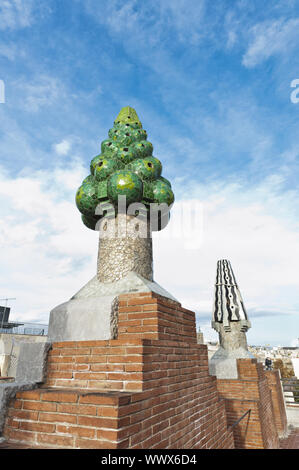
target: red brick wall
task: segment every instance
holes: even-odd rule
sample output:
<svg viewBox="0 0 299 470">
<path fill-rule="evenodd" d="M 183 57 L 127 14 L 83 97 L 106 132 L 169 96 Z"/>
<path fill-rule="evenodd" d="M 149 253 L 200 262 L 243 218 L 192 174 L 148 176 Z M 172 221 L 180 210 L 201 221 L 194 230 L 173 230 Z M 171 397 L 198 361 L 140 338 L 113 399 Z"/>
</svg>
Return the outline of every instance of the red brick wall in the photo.
<svg viewBox="0 0 299 470">
<path fill-rule="evenodd" d="M 54 343 L 49 355 L 47 381 L 40 389 L 29 392 L 19 392 L 16 400 L 11 400 L 4 433 L 9 440 L 20 441 L 51 447 L 76 448 L 210 448 L 234 448 L 232 432 L 228 430 L 224 402 L 219 400 L 215 377 L 209 376 L 207 347 L 196 343 L 195 313 L 182 308 L 179 304 L 151 294 L 120 295 L 119 306 L 118 339 L 109 341 L 93 341 Z"/>
<path fill-rule="evenodd" d="M 196 343 L 195 314 L 181 307 L 179 303 L 170 301 L 154 294 L 127 294 L 119 297 L 118 328 L 118 339 L 107 341 L 87 341 L 54 343 L 48 357 L 48 370 L 46 383 L 38 390 L 19 392 L 16 399 L 10 402 L 4 433 L 9 440 L 47 447 L 74 448 L 195 448 L 276 448 L 278 444 L 276 424 L 284 425 L 279 393 L 275 384 L 276 375 L 265 375 L 262 365 L 251 359 L 238 360 L 239 377 L 235 380 L 219 380 L 209 375 L 207 347 Z M 227 429 L 248 409 L 252 411 L 233 430 Z"/>
<path fill-rule="evenodd" d="M 287 426 L 288 428 L 287 420 L 286 411 L 282 388 L 280 378 L 280 370 L 273 370 L 271 371 L 265 371 L 265 375 L 267 380 L 268 385 L 271 391 L 272 402 L 273 406 L 275 422 L 279 437 L 284 437 L 287 433 Z"/>
<path fill-rule="evenodd" d="M 159 340 L 164 341 L 163 360 L 168 354 L 168 360 L 172 361 L 172 356 L 176 354 L 175 349 L 166 349 L 169 341 L 189 342 L 186 344 L 197 344 L 195 313 L 181 307 L 179 303 L 168 300 L 152 293 L 128 294 L 119 296 L 118 329 L 118 340 L 102 341 L 87 341 L 54 343 L 49 355 L 48 363 L 47 386 L 118 390 L 143 390 L 152 372 L 147 372 L 144 362 L 146 339 Z M 158 348 L 153 357 L 153 361 L 161 365 Z M 164 370 L 152 374 L 152 380 L 156 380 L 159 374 L 163 376 Z M 181 359 L 178 355 L 177 360 Z"/>
<path fill-rule="evenodd" d="M 117 378 L 123 385 L 122 391 L 103 389 L 101 396 L 97 397 L 98 389 L 66 388 L 50 388 L 18 393 L 17 400 L 11 402 L 4 434 L 11 440 L 24 440 L 41 445 L 53 445 L 66 447 L 139 448 L 233 448 L 232 433 L 228 431 L 224 403 L 219 401 L 216 385 L 216 379 L 208 375 L 207 347 L 202 345 L 177 342 L 139 339 L 141 340 L 129 340 L 142 345 L 141 361 L 136 365 L 142 365 L 141 391 L 129 393 L 124 386 L 131 383 L 123 378 L 129 377 L 131 372 L 122 371 L 123 379 Z M 114 406 L 102 405 L 103 395 L 109 400 L 114 399 Z M 122 363 L 117 366 L 125 368 L 133 363 L 124 362 L 122 357 Z M 76 350 L 88 347 L 85 341 L 84 344 L 78 343 Z M 66 349 L 60 342 L 61 354 Z M 81 386 L 83 382 L 77 382 L 77 386 Z M 79 354 L 71 357 L 83 357 Z M 104 362 L 108 367 L 112 363 Z M 90 366 L 95 363 L 91 359 Z M 113 348 L 110 343 L 107 348 Z"/>
<path fill-rule="evenodd" d="M 141 448 L 146 449 L 150 448 L 193 449 L 233 448 L 232 434 L 228 432 L 224 406 L 219 400 L 215 386 L 215 382 L 210 376 L 209 380 L 202 380 L 201 384 L 194 381 L 187 386 L 187 384 L 178 384 L 170 389 L 165 386 L 161 394 L 159 389 L 132 395 L 130 403 L 123 405 L 120 409 L 121 414 L 131 420 L 123 430 L 123 435 L 130 435 L 128 447 L 133 449 Z"/>
<path fill-rule="evenodd" d="M 47 380 L 45 386 L 52 386 L 66 388 L 79 388 L 113 390 L 142 390 L 144 369 L 143 361 L 144 349 L 144 340 L 140 339 L 127 339 L 129 340 L 91 341 L 54 343 L 48 357 L 48 367 Z"/>
<path fill-rule="evenodd" d="M 239 379 L 218 379 L 217 384 L 218 392 L 225 402 L 225 406 L 229 425 L 233 425 L 247 410 L 251 410 L 242 421 L 233 428 L 234 440 L 236 448 L 278 448 L 279 444 L 273 409 L 271 393 L 262 364 L 258 363 L 256 359 L 237 359 Z"/>
<path fill-rule="evenodd" d="M 11 401 L 4 431 L 4 437 L 11 441 L 24 442 L 28 444 L 54 448 L 107 448 L 112 449 L 126 447 L 128 440 L 118 438 L 118 433 L 122 426 L 127 424 L 127 419 L 118 416 L 118 410 L 120 405 L 129 401 L 129 397 L 115 392 L 115 394 L 98 392 L 86 394 L 77 390 L 69 391 L 53 389 L 48 390 L 40 389 L 32 391 L 19 392 L 15 400 Z"/>
<path fill-rule="evenodd" d="M 134 295 L 126 294 L 119 296 L 118 333 L 118 338 L 137 338 L 139 337 L 151 339 L 197 342 L 196 330 L 195 313 L 182 307 L 178 302 L 171 301 L 160 296 L 154 293 L 142 293 Z"/>
</svg>

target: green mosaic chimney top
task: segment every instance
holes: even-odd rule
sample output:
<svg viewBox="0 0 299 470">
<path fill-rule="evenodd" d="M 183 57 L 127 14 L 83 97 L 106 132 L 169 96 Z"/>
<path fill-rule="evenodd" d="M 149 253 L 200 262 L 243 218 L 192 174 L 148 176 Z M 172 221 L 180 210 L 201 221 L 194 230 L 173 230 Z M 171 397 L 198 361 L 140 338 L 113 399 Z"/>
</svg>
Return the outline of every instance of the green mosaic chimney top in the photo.
<svg viewBox="0 0 299 470">
<path fill-rule="evenodd" d="M 161 176 L 162 170 L 162 164 L 153 154 L 153 146 L 147 139 L 147 133 L 143 128 L 136 111 L 129 106 L 122 108 L 108 133 L 108 138 L 101 143 L 101 153 L 92 159 L 90 165 L 90 174 L 83 181 L 76 194 L 76 204 L 81 214 L 83 223 L 89 228 L 95 230 L 96 224 L 102 216 L 94 214 L 99 203 L 104 207 L 109 203 L 113 205 L 116 215 L 118 208 L 118 196 L 126 196 L 127 205 L 136 202 L 140 202 L 145 206 L 148 216 L 151 203 L 166 203 L 169 207 L 174 201 L 174 195 L 172 191 L 170 182 L 165 178 Z"/>
<path fill-rule="evenodd" d="M 142 128 L 142 125 L 135 110 L 128 106 L 123 108 L 122 108 L 117 117 L 115 121 L 115 123 L 122 124 L 131 124 L 133 123 L 138 124 L 138 127 Z"/>
</svg>

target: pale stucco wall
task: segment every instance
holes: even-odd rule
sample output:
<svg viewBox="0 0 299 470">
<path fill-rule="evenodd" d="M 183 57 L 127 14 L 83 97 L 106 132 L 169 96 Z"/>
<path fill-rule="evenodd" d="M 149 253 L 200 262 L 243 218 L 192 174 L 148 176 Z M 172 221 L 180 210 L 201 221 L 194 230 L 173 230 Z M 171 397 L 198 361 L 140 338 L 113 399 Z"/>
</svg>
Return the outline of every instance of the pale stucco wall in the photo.
<svg viewBox="0 0 299 470">
<path fill-rule="evenodd" d="M 34 335 L 12 334 L 0 334 L 0 366 L 1 376 L 10 376 L 15 377 L 16 369 L 17 364 L 20 350 L 20 343 L 28 342 L 32 343 L 41 342 L 47 342 L 47 336 Z"/>
</svg>

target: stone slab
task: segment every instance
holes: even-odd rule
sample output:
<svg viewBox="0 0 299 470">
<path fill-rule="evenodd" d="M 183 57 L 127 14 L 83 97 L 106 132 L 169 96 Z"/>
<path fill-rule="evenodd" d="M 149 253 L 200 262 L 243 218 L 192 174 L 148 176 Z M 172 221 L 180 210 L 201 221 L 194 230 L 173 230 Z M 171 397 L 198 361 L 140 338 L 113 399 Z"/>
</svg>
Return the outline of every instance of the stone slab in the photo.
<svg viewBox="0 0 299 470">
<path fill-rule="evenodd" d="M 95 276 L 68 301 L 54 308 L 50 314 L 48 333 L 48 341 L 52 342 L 61 341 L 108 340 L 117 338 L 117 299 L 120 294 L 130 293 L 153 292 L 177 302 L 175 298 L 155 282 L 146 279 L 134 272 L 130 272 L 127 276 L 117 281 L 110 283 L 102 283 Z"/>
<path fill-rule="evenodd" d="M 147 280 L 135 272 L 131 271 L 123 278 L 117 281 L 109 283 L 103 283 L 98 280 L 97 276 L 93 277 L 90 281 L 73 296 L 72 299 L 91 297 L 100 297 L 110 295 L 118 295 L 127 293 L 150 292 L 154 292 L 162 296 L 178 302 L 171 294 L 158 284 L 156 282 Z"/>
<path fill-rule="evenodd" d="M 40 342 L 34 343 L 24 342 L 19 344 L 20 350 L 17 366 L 16 373 L 16 382 L 34 382 L 38 383 L 44 381 L 46 375 L 47 359 L 47 355 L 49 350 L 51 346 L 51 342 Z"/>
<path fill-rule="evenodd" d="M 209 361 L 209 371 L 210 375 L 214 375 L 220 379 L 238 379 L 237 360 L 238 359 L 246 358 L 253 359 L 254 357 L 249 351 L 243 348 L 240 348 L 229 351 L 221 347 L 214 353 L 214 354 Z"/>
<path fill-rule="evenodd" d="M 51 311 L 50 316 L 48 334 L 48 340 L 52 342 L 63 341 L 104 340 L 114 339 L 115 335 L 113 325 L 115 325 L 115 320 L 114 316 L 115 310 L 113 307 L 116 300 L 114 295 L 109 296 L 78 298 L 74 298 L 58 306 Z"/>
</svg>

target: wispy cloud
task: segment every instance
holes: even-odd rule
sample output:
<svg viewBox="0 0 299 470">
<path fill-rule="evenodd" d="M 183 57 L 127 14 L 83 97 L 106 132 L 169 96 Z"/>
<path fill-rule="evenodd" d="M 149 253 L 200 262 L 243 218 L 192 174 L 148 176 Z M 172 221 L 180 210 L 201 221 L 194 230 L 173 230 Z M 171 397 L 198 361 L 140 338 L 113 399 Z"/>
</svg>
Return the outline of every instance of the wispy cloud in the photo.
<svg viewBox="0 0 299 470">
<path fill-rule="evenodd" d="M 213 301 L 216 261 L 223 258 L 230 259 L 247 308 L 254 319 L 273 315 L 277 316 L 296 312 L 299 306 L 297 300 L 298 282 L 296 263 L 292 263 L 293 253 L 299 252 L 298 229 L 290 224 L 275 210 L 278 185 L 277 179 L 273 178 L 254 188 L 246 189 L 239 185 L 199 185 L 202 198 L 192 200 L 203 207 L 203 239 L 200 245 L 194 239 L 194 250 L 186 242 L 186 232 L 173 230 L 174 216 L 165 231 L 154 235 L 155 279 L 181 301 L 183 305 L 199 313 L 200 324 L 209 321 Z M 15 314 L 29 321 L 47 321 L 50 309 L 68 298 L 96 273 L 97 233 L 87 230 L 83 225 L 74 203 L 75 191 L 87 173 L 82 161 L 76 159 L 65 168 L 57 167 L 50 173 L 43 171 L 28 171 L 22 175 L 10 177 L 2 171 L 0 175 L 0 199 L 2 209 L 0 227 L 2 269 L 7 273 L 2 283 L 3 295 L 10 295 L 18 299 L 14 309 Z M 287 205 L 295 202 L 291 193 L 289 200 L 287 195 L 279 203 Z M 271 215 L 270 207 L 264 204 L 267 197 L 270 202 L 274 198 Z M 169 259 L 176 261 L 169 277 Z M 198 232 L 192 235 L 198 238 Z M 30 273 L 26 267 L 30 265 Z M 184 202 L 178 201 L 177 206 Z"/>
<path fill-rule="evenodd" d="M 250 31 L 250 42 L 247 50 L 243 57 L 242 64 L 249 68 L 253 68 L 273 56 L 288 53 L 298 45 L 298 40 L 299 18 L 293 18 L 288 20 L 284 19 L 281 19 L 273 21 L 266 21 L 255 25 Z"/>
<path fill-rule="evenodd" d="M 177 32 L 179 41 L 186 42 L 195 45 L 199 43 L 207 31 L 204 24 L 206 0 L 200 0 L 190 4 L 190 0 L 167 0 L 160 3 L 160 17 L 162 17 L 162 28 L 163 26 L 163 21 L 165 25 L 170 26 Z"/>
<path fill-rule="evenodd" d="M 14 61 L 16 57 L 21 56 L 23 55 L 23 51 L 18 48 L 15 44 L 11 43 L 3 43 L 1 44 L 0 45 L 0 56 L 1 56 L 11 61 Z"/>
<path fill-rule="evenodd" d="M 54 105 L 59 105 L 64 99 L 66 95 L 65 93 L 63 84 L 57 77 L 48 75 L 41 75 L 27 80 L 24 78 L 18 80 L 12 84 L 12 88 L 16 91 L 17 89 L 20 99 L 19 104 L 27 110 L 34 113 L 39 111 L 41 107 L 50 107 Z"/>
<path fill-rule="evenodd" d="M 191 0 L 165 0 L 159 3 L 155 2 L 145 2 L 141 3 L 136 0 L 130 0 L 124 3 L 118 0 L 105 0 L 101 2 L 101 7 L 99 10 L 97 1 L 91 0 L 84 0 L 84 6 L 89 14 L 100 23 L 107 25 L 111 32 L 127 36 L 128 43 L 134 38 L 139 36 L 142 43 L 147 42 L 152 45 L 157 44 L 168 39 L 167 37 L 171 32 L 176 34 L 177 40 L 190 43 L 196 44 L 202 36 L 203 28 L 207 31 L 204 24 L 205 0 L 189 1 Z"/>
<path fill-rule="evenodd" d="M 299 195 L 289 194 L 278 192 L 279 183 L 277 178 L 273 177 L 247 189 L 241 184 L 223 184 L 222 188 L 211 184 L 198 184 L 198 190 L 201 196 L 197 201 L 203 205 L 203 235 L 202 244 L 195 249 L 186 249 L 183 238 L 179 236 L 167 239 L 167 232 L 171 232 L 172 219 L 167 229 L 155 236 L 154 252 L 156 259 L 156 280 L 182 301 L 185 306 L 198 312 L 200 324 L 211 317 L 217 259 L 230 259 L 247 309 L 252 314 L 253 320 L 264 318 L 273 315 L 282 322 L 285 314 L 297 314 L 299 307 L 297 293 L 299 288 L 296 263 L 292 262 L 294 254 L 299 252 L 299 227 L 293 224 L 293 216 L 287 217 L 283 210 L 299 200 Z M 169 277 L 169 259 L 175 259 L 175 267 Z M 190 187 L 184 187 L 187 192 Z M 184 278 L 180 275 L 184 271 Z M 269 341 L 272 332 L 269 332 Z"/>
<path fill-rule="evenodd" d="M 63 170 L 59 168 L 50 173 L 44 171 L 28 172 L 28 176 L 9 177 L 2 169 L 0 173 L 0 183 L 1 218 L 0 225 L 1 269 L 6 273 L 1 282 L 1 289 L 4 295 L 17 297 L 13 310 L 13 316 L 26 321 L 34 321 L 47 322 L 50 309 L 70 296 L 82 286 L 83 278 L 87 281 L 94 275 L 91 261 L 96 255 L 97 242 L 96 234 L 84 229 L 74 202 L 74 193 L 87 172 L 79 161 L 73 162 Z"/>
<path fill-rule="evenodd" d="M 10 29 L 11 30 L 28 27 L 32 24 L 33 18 L 33 14 L 34 4 L 33 0 L 3 0 L 0 5 L 0 30 Z"/>
<path fill-rule="evenodd" d="M 69 140 L 65 139 L 62 140 L 62 141 L 54 145 L 54 149 L 57 154 L 60 155 L 66 155 L 68 154 L 71 147 L 71 143 Z"/>
</svg>

